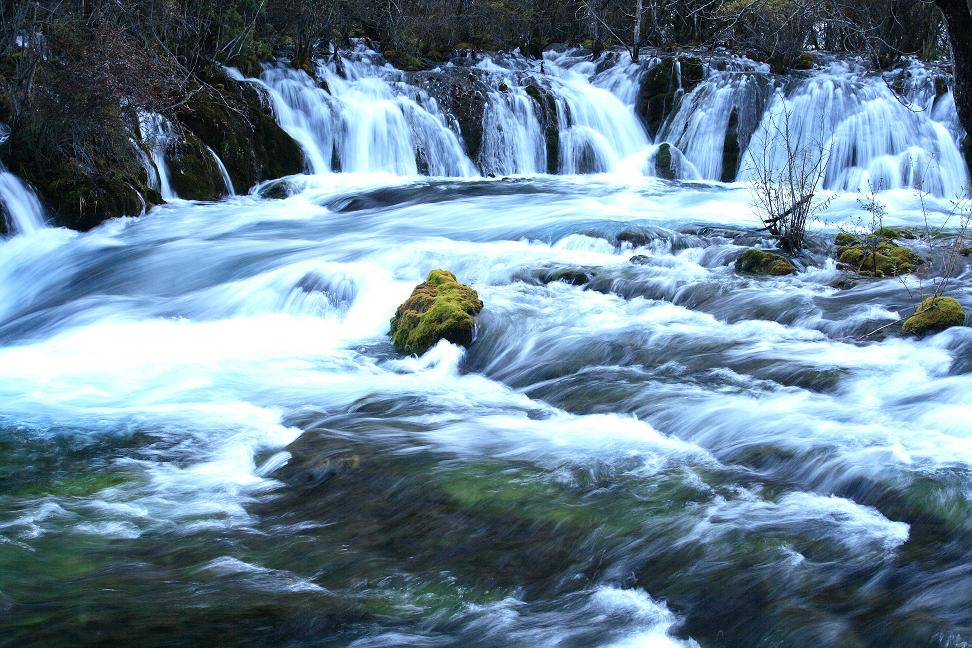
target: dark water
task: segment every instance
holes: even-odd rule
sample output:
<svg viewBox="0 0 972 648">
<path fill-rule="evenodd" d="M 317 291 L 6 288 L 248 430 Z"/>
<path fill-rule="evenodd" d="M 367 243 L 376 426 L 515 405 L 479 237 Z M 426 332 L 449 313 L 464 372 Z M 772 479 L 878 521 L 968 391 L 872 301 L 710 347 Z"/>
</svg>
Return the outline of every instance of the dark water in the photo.
<svg viewBox="0 0 972 648">
<path fill-rule="evenodd" d="M 972 637 L 972 395 L 972 334 L 964 327 L 922 340 L 860 338 L 912 308 L 918 283 L 871 279 L 838 291 L 827 230 L 861 217 L 853 196 L 835 202 L 797 276 L 759 280 L 734 274 L 730 262 L 743 247 L 758 242 L 744 189 L 647 181 L 634 187 L 596 178 L 403 183 L 378 189 L 337 187 L 358 180 L 318 178 L 286 202 L 242 197 L 219 205 L 178 204 L 83 235 L 47 229 L 0 243 L 0 645 L 549 646 L 962 646 Z M 466 352 L 445 343 L 418 360 L 398 357 L 386 338 L 388 317 L 428 271 L 442 266 L 476 287 L 486 304 L 475 344 Z M 914 196 L 889 193 L 889 224 L 918 222 Z M 968 308 L 971 284 L 964 261 L 950 289 Z"/>
</svg>

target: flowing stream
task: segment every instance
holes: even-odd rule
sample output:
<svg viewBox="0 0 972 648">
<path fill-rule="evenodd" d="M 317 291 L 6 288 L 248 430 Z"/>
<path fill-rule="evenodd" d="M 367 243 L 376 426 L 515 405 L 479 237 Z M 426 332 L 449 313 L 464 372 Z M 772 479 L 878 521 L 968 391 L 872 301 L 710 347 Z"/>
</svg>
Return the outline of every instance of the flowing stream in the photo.
<svg viewBox="0 0 972 648">
<path fill-rule="evenodd" d="M 746 184 L 716 182 L 720 115 L 700 123 L 712 136 L 685 135 L 686 115 L 675 113 L 654 139 L 632 113 L 641 69 L 623 62 L 597 73 L 593 64 L 569 53 L 548 56 L 544 75 L 521 59 L 475 61 L 497 93 L 484 115 L 495 127 L 474 161 L 446 109 L 401 73 L 363 56 L 347 58 L 343 77 L 324 64 L 327 93 L 303 73 L 268 67 L 262 77 L 281 123 L 305 147 L 310 173 L 289 179 L 295 195 L 272 201 L 255 192 L 212 203 L 180 201 L 79 234 L 60 228 L 25 228 L 0 244 L 0 646 L 157 645 L 394 646 L 961 646 L 972 640 L 972 331 L 963 326 L 923 339 L 864 335 L 907 314 L 922 289 L 915 279 L 866 280 L 838 288 L 832 234 L 868 219 L 856 192 L 862 182 L 885 178 L 886 225 L 955 227 L 948 192 L 969 179 L 956 147 L 952 111 L 912 112 L 872 82 L 846 82 L 855 72 L 828 67 L 797 83 L 794 96 L 854 114 L 830 121 L 834 197 L 795 276 L 760 279 L 735 273 L 731 263 L 745 247 L 772 244 L 757 229 Z M 389 318 L 414 287 L 434 268 L 446 268 L 477 289 L 486 306 L 469 350 L 442 342 L 420 358 L 398 356 L 387 338 Z M 539 78 L 561 104 L 560 176 L 544 174 L 548 142 L 521 81 Z M 692 92 L 715 113 L 761 82 L 753 69 L 715 71 Z M 692 179 L 660 180 L 644 169 L 663 141 L 677 145 Z M 910 125 L 864 148 L 868 122 L 901 109 Z M 755 138 L 774 101 L 772 91 L 733 121 Z M 948 292 L 972 306 L 972 273 L 962 256 Z M 909 189 L 918 166 L 928 197 Z"/>
</svg>

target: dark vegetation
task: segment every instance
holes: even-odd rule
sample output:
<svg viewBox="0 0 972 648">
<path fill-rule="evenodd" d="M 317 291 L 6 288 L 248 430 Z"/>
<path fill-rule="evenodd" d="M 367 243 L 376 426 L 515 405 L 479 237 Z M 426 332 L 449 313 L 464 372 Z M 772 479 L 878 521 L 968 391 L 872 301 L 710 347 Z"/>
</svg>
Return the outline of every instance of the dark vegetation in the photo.
<svg viewBox="0 0 972 648">
<path fill-rule="evenodd" d="M 331 56 L 353 38 L 370 38 L 392 63 L 404 69 L 419 70 L 462 50 L 519 49 L 531 57 L 556 43 L 582 44 L 596 54 L 608 47 L 625 47 L 636 57 L 641 48 L 727 47 L 771 64 L 776 71 L 808 66 L 814 49 L 862 53 L 880 67 L 892 66 L 903 53 L 930 58 L 952 55 L 956 63 L 955 94 L 964 128 L 972 132 L 972 10 L 965 0 L 381 0 L 7 0 L 0 11 L 0 119 L 13 129 L 1 155 L 13 171 L 30 181 L 63 224 L 85 229 L 112 215 L 135 212 L 160 200 L 136 147 L 146 150 L 152 142 L 139 128 L 139 112 L 152 111 L 172 119 L 177 129 L 170 146 L 180 169 L 178 182 L 187 197 L 216 197 L 223 185 L 215 181 L 203 145 L 213 148 L 227 165 L 236 190 L 246 190 L 256 181 L 301 170 L 300 149 L 277 127 L 257 91 L 226 78 L 220 65 L 234 65 L 253 75 L 261 61 L 284 56 L 295 66 L 310 69 L 313 58 Z M 648 114 L 663 113 L 671 91 L 663 77 L 640 100 Z"/>
</svg>

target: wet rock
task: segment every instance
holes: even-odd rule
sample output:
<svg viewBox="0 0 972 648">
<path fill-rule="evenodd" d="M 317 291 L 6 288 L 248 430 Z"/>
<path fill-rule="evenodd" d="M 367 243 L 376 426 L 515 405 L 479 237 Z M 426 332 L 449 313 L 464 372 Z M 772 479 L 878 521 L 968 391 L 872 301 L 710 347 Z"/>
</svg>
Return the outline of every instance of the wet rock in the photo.
<svg viewBox="0 0 972 648">
<path fill-rule="evenodd" d="M 858 285 L 858 281 L 846 275 L 842 275 L 831 282 L 830 286 L 839 290 L 847 290 L 853 288 Z"/>
<path fill-rule="evenodd" d="M 876 237 L 867 237 L 856 240 L 852 243 L 838 247 L 838 261 L 853 270 L 865 276 L 890 277 L 913 273 L 922 262 L 921 258 L 909 249 Z M 846 242 L 847 238 L 841 241 Z"/>
<path fill-rule="evenodd" d="M 559 110 L 556 98 L 552 93 L 536 84 L 531 84 L 526 87 L 526 92 L 537 104 L 541 122 L 544 129 L 547 157 L 547 172 L 551 174 L 557 173 L 559 169 L 560 122 L 559 117 Z"/>
<path fill-rule="evenodd" d="M 798 271 L 786 258 L 781 255 L 753 248 L 743 252 L 735 261 L 735 270 L 742 273 L 780 276 L 793 274 Z"/>
<path fill-rule="evenodd" d="M 302 190 L 302 186 L 298 183 L 288 179 L 284 179 L 269 183 L 259 189 L 258 194 L 265 199 L 281 200 L 297 194 Z"/>
<path fill-rule="evenodd" d="M 559 269 L 555 270 L 542 271 L 539 277 L 541 282 L 545 284 L 561 282 L 576 286 L 580 286 L 588 284 L 593 279 L 593 273 L 584 270 L 574 269 Z"/>
<path fill-rule="evenodd" d="M 173 189 L 181 198 L 193 200 L 216 200 L 226 194 L 225 184 L 220 171 L 213 157 L 199 138 L 189 131 L 183 131 L 179 137 L 172 140 L 166 151 L 166 156 L 170 174 L 170 182 Z"/>
<path fill-rule="evenodd" d="M 461 138 L 466 147 L 466 152 L 474 162 L 479 159 L 482 147 L 484 120 L 486 110 L 489 87 L 466 69 L 458 68 L 451 68 L 431 74 L 425 73 L 417 76 L 420 84 L 456 121 L 459 127 Z"/>
<path fill-rule="evenodd" d="M 692 91 L 704 79 L 704 66 L 701 60 L 693 57 L 675 57 L 664 60 L 649 71 L 643 79 L 636 102 L 636 111 L 651 135 L 656 136 L 667 118 L 673 113 L 681 96 Z M 675 66 L 676 61 L 680 64 L 681 89 L 679 85 L 679 77 L 676 73 Z"/>
<path fill-rule="evenodd" d="M 643 255 L 636 255 L 629 258 L 629 263 L 636 265 L 648 265 L 651 261 L 650 257 Z"/>
<path fill-rule="evenodd" d="M 391 334 L 394 345 L 399 352 L 411 354 L 422 354 L 442 339 L 466 346 L 472 343 L 476 316 L 484 306 L 474 289 L 458 282 L 454 274 L 444 270 L 432 270 L 425 282 L 416 286 L 412 294 L 397 310 L 391 321 Z"/>
<path fill-rule="evenodd" d="M 677 177 L 676 166 L 674 162 L 671 150 L 671 145 L 667 142 L 660 145 L 658 150 L 654 158 L 655 168 L 655 175 L 660 178 L 671 180 L 675 180 Z"/>
<path fill-rule="evenodd" d="M 304 170 L 304 160 L 301 148 L 275 121 L 270 102 L 261 90 L 252 84 L 231 79 L 220 70 L 210 69 L 205 78 L 211 87 L 219 86 L 221 90 L 217 91 L 206 88 L 197 93 L 177 114 L 178 121 L 190 130 L 203 142 L 215 151 L 225 166 L 236 191 L 243 192 L 259 182 L 299 173 Z"/>
<path fill-rule="evenodd" d="M 918 336 L 943 330 L 950 327 L 965 325 L 966 315 L 962 307 L 957 300 L 951 297 L 933 296 L 924 300 L 913 315 L 906 320 L 903 325 L 903 332 Z"/>
<path fill-rule="evenodd" d="M 734 108 L 731 112 L 728 123 L 723 150 L 722 163 L 722 171 L 721 180 L 724 182 L 732 182 L 736 179 L 739 169 L 739 162 L 742 151 L 740 143 L 739 122 L 739 117 L 738 110 Z"/>
</svg>

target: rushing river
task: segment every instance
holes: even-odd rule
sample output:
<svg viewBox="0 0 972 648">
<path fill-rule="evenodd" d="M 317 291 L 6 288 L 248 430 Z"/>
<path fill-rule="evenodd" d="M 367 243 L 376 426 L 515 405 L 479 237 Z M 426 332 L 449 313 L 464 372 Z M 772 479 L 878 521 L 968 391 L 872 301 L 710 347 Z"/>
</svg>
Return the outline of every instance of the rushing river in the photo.
<svg viewBox="0 0 972 648">
<path fill-rule="evenodd" d="M 621 170 L 605 175 L 446 179 L 330 172 L 294 178 L 295 195 L 279 201 L 246 194 L 210 204 L 175 201 L 142 217 L 117 219 L 85 235 L 41 226 L 0 242 L 0 646 L 158 645 L 387 646 L 963 646 L 972 634 L 972 330 L 961 326 L 921 340 L 865 335 L 909 313 L 921 288 L 915 279 L 864 280 L 847 288 L 831 257 L 833 232 L 867 218 L 856 194 L 839 194 L 814 229 L 798 275 L 758 279 L 734 273 L 731 262 L 746 247 L 763 243 L 745 185 L 661 180 Z M 396 355 L 387 336 L 389 319 L 414 286 L 433 268 L 446 268 L 477 289 L 486 306 L 469 350 L 442 343 L 418 359 Z M 926 219 L 916 193 L 902 188 L 883 194 L 888 224 L 922 225 Z M 972 305 L 972 278 L 964 258 L 948 293 Z M 944 223 L 947 200 L 927 199 L 932 225 Z M 467 159 L 454 175 L 477 175 Z"/>
</svg>

